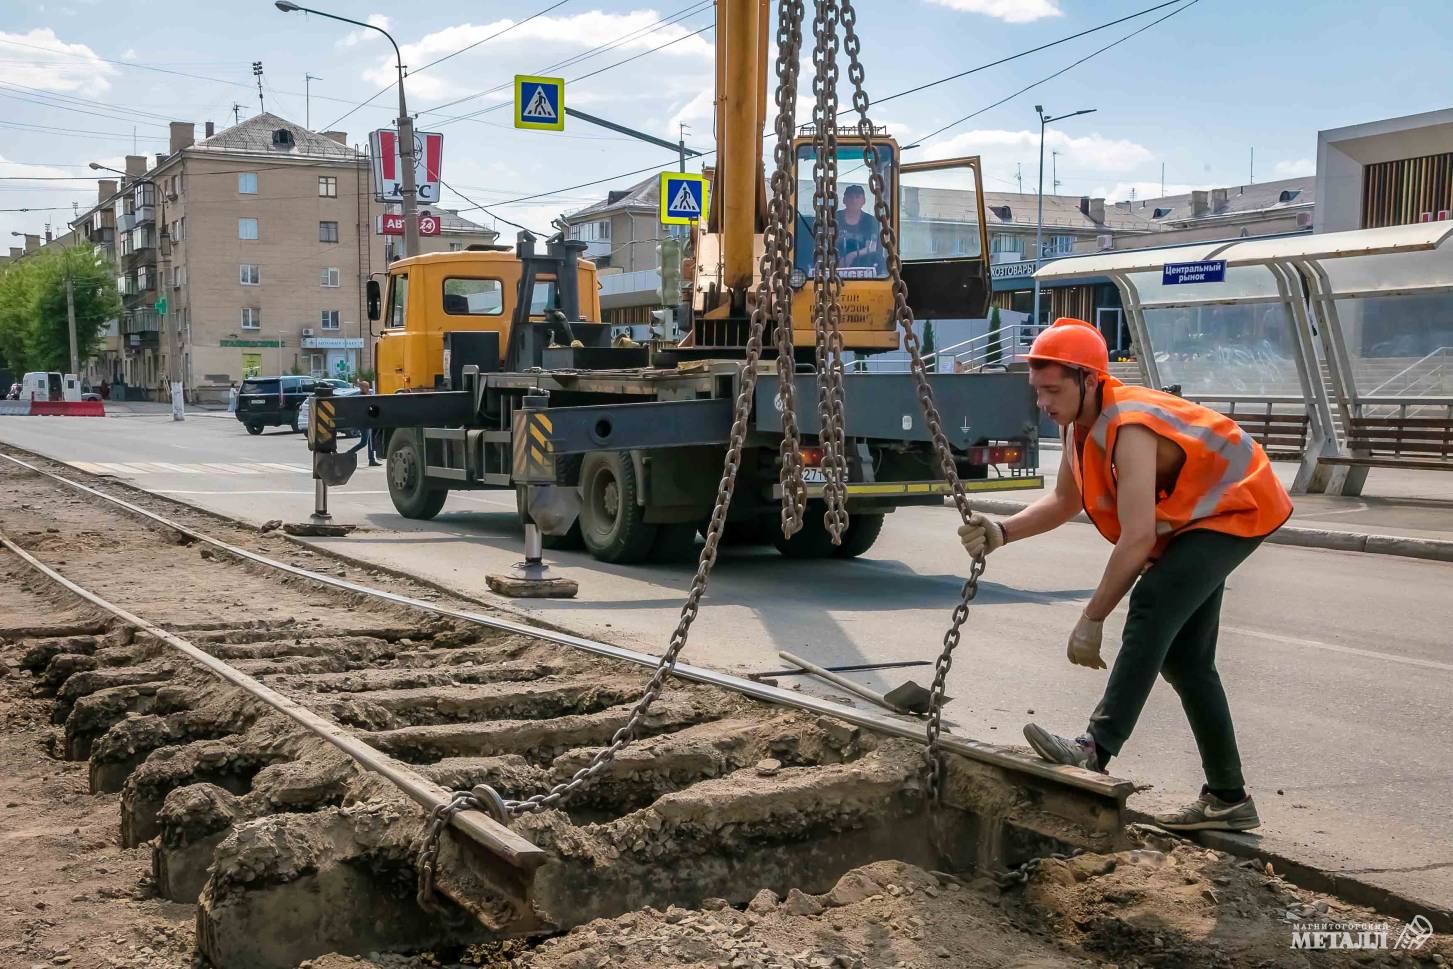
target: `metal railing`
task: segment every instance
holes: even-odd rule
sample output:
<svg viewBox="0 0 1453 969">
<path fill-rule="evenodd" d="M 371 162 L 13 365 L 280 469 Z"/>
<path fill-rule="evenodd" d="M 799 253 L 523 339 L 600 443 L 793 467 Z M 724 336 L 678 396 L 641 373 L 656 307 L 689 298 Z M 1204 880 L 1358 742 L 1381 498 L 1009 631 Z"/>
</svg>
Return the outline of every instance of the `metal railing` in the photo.
<svg viewBox="0 0 1453 969">
<path fill-rule="evenodd" d="M 1362 405 L 1361 417 L 1416 417 L 1435 416 L 1441 408 L 1439 404 L 1413 402 L 1393 404 L 1370 403 L 1373 397 L 1434 397 L 1445 391 L 1453 379 L 1453 347 L 1440 346 L 1385 380 L 1366 394 L 1357 396 Z"/>
<path fill-rule="evenodd" d="M 978 372 L 988 367 L 1022 362 L 1024 356 L 1043 326 L 1025 322 L 1002 324 L 998 331 L 992 330 L 925 355 L 926 360 L 934 361 L 937 372 Z M 909 358 L 905 352 L 896 351 L 860 360 L 848 368 L 850 372 L 900 373 L 909 372 Z"/>
</svg>

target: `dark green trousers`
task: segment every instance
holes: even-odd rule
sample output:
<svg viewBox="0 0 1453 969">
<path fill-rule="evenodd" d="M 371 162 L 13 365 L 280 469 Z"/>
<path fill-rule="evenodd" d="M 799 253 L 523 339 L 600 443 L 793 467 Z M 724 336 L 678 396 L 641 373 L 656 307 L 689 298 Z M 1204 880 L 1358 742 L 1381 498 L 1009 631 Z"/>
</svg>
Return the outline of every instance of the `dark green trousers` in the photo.
<svg viewBox="0 0 1453 969">
<path fill-rule="evenodd" d="M 1198 746 L 1207 784 L 1212 789 L 1236 789 L 1245 785 L 1229 707 L 1215 664 L 1220 611 L 1226 577 L 1256 549 L 1263 539 L 1238 537 L 1212 531 L 1191 531 L 1171 539 L 1162 556 L 1145 571 L 1131 592 L 1121 647 L 1111 670 L 1103 698 L 1092 715 L 1089 730 L 1101 751 L 1117 756 L 1132 731 L 1159 674 L 1177 691 Z"/>
</svg>

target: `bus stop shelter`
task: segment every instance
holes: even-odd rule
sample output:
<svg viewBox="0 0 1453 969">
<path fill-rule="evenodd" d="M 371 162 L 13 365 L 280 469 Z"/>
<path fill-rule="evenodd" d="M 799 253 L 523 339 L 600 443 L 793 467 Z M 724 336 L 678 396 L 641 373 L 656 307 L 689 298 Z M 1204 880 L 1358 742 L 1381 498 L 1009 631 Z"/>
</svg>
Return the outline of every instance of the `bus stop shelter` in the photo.
<svg viewBox="0 0 1453 969">
<path fill-rule="evenodd" d="M 1389 466 L 1453 471 L 1453 220 L 1352 231 L 1215 242 L 1159 249 L 1115 251 L 1056 260 L 1036 272 L 1041 280 L 1102 276 L 1110 278 L 1121 292 L 1143 381 L 1156 389 L 1179 385 L 1180 394 L 1233 416 L 1275 456 L 1299 461 L 1293 492 L 1360 494 L 1369 468 Z"/>
</svg>

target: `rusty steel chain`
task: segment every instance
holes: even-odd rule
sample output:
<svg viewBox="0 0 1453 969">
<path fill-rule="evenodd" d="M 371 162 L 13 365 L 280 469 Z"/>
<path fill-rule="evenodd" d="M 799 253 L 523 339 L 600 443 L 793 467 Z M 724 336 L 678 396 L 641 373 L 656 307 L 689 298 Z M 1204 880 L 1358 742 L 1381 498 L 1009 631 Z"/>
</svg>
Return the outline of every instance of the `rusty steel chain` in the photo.
<svg viewBox="0 0 1453 969">
<path fill-rule="evenodd" d="M 787 539 L 802 529 L 806 500 L 795 388 L 795 353 L 792 328 L 794 229 L 795 208 L 792 141 L 795 131 L 797 99 L 804 7 L 803 0 L 784 0 L 779 5 L 777 31 L 776 142 L 759 282 L 753 313 L 754 326 L 760 321 L 765 331 L 775 323 L 775 340 L 778 356 L 778 379 L 777 402 L 782 417 L 783 437 L 779 445 L 782 533 Z"/>
<path fill-rule="evenodd" d="M 623 748 L 635 738 L 650 707 L 658 699 L 686 644 L 717 557 L 740 466 L 757 383 L 767 321 L 765 313 L 752 313 L 723 470 L 695 574 L 671 639 L 646 687 L 626 721 L 584 767 L 548 791 L 522 800 L 504 799 L 488 785 L 480 785 L 467 792 L 456 792 L 449 802 L 436 808 L 422 837 L 417 855 L 420 880 L 418 889 L 421 905 L 436 906 L 433 887 L 441 839 L 453 816 L 463 810 L 482 810 L 504 824 L 516 816 L 553 809 L 603 772 Z M 795 20 L 799 37 L 803 7 L 801 1 L 782 3 L 783 16 Z M 795 89 L 786 109 L 783 98 L 778 99 L 779 110 L 795 110 Z M 789 116 L 786 128 L 789 143 L 787 159 L 790 165 L 790 137 L 793 119 Z M 796 64 L 797 50 L 792 50 L 792 61 Z M 785 243 L 791 251 L 790 232 Z M 779 117 L 778 132 L 785 130 Z M 790 35 L 792 23 L 784 25 Z M 779 78 L 789 73 L 779 70 Z"/>
<path fill-rule="evenodd" d="M 824 484 L 824 523 L 834 545 L 840 545 L 849 521 L 846 510 L 847 475 L 842 400 L 841 276 L 839 272 L 837 248 L 837 112 L 839 25 L 837 0 L 818 0 L 814 19 L 813 82 L 814 218 L 814 327 L 816 339 L 817 398 Z"/>
<path fill-rule="evenodd" d="M 874 138 L 874 128 L 869 117 L 870 102 L 865 89 L 865 74 L 861 60 L 861 42 L 856 31 L 856 14 L 852 0 L 832 0 L 838 4 L 843 32 L 843 47 L 849 62 L 847 74 L 852 88 L 853 109 L 857 113 L 859 133 L 865 139 L 864 160 L 868 169 L 870 189 L 893 293 L 894 315 L 908 353 L 920 408 L 956 507 L 965 523 L 972 513 L 933 395 L 918 336 L 913 327 L 914 320 L 902 274 L 902 263 Z M 944 766 L 938 747 L 942 729 L 942 706 L 954 652 L 960 643 L 962 626 L 968 618 L 970 603 L 976 598 L 985 565 L 983 554 L 973 557 L 970 572 L 942 643 L 943 648 L 935 664 L 927 729 L 927 757 L 930 791 L 935 801 L 942 797 Z"/>
</svg>

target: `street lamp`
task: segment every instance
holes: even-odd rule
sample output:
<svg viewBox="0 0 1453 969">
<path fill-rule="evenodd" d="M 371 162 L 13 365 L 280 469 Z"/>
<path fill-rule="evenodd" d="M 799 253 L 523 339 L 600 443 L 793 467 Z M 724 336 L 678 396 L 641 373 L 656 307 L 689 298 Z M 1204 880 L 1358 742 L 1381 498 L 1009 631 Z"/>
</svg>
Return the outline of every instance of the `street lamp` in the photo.
<svg viewBox="0 0 1453 969">
<path fill-rule="evenodd" d="M 404 219 L 404 241 L 405 255 L 418 255 L 417 205 L 413 124 L 406 107 L 404 83 L 404 69 L 398 44 L 386 30 L 373 24 L 301 6 L 288 0 L 276 0 L 275 5 L 283 13 L 303 12 L 377 31 L 388 39 L 395 50 L 398 79 L 399 110 L 397 122 L 401 157 L 406 158 L 402 173 L 402 203 Z M 407 146 L 407 156 L 404 155 L 403 146 Z"/>
<path fill-rule="evenodd" d="M 1084 109 L 1056 116 L 1045 115 L 1042 105 L 1034 105 L 1040 120 L 1041 132 L 1039 155 L 1038 192 L 1035 256 L 1035 268 L 1033 298 L 1033 324 L 1037 327 L 1040 323 L 1040 282 L 1038 276 L 1039 262 L 1043 259 L 1044 253 L 1042 242 L 1043 216 L 1043 171 L 1045 131 L 1048 124 L 1076 116 L 1095 112 L 1098 109 Z"/>
<path fill-rule="evenodd" d="M 105 170 L 126 177 L 126 173 L 122 171 L 95 162 L 91 162 L 88 167 L 92 170 L 95 171 Z"/>
</svg>

